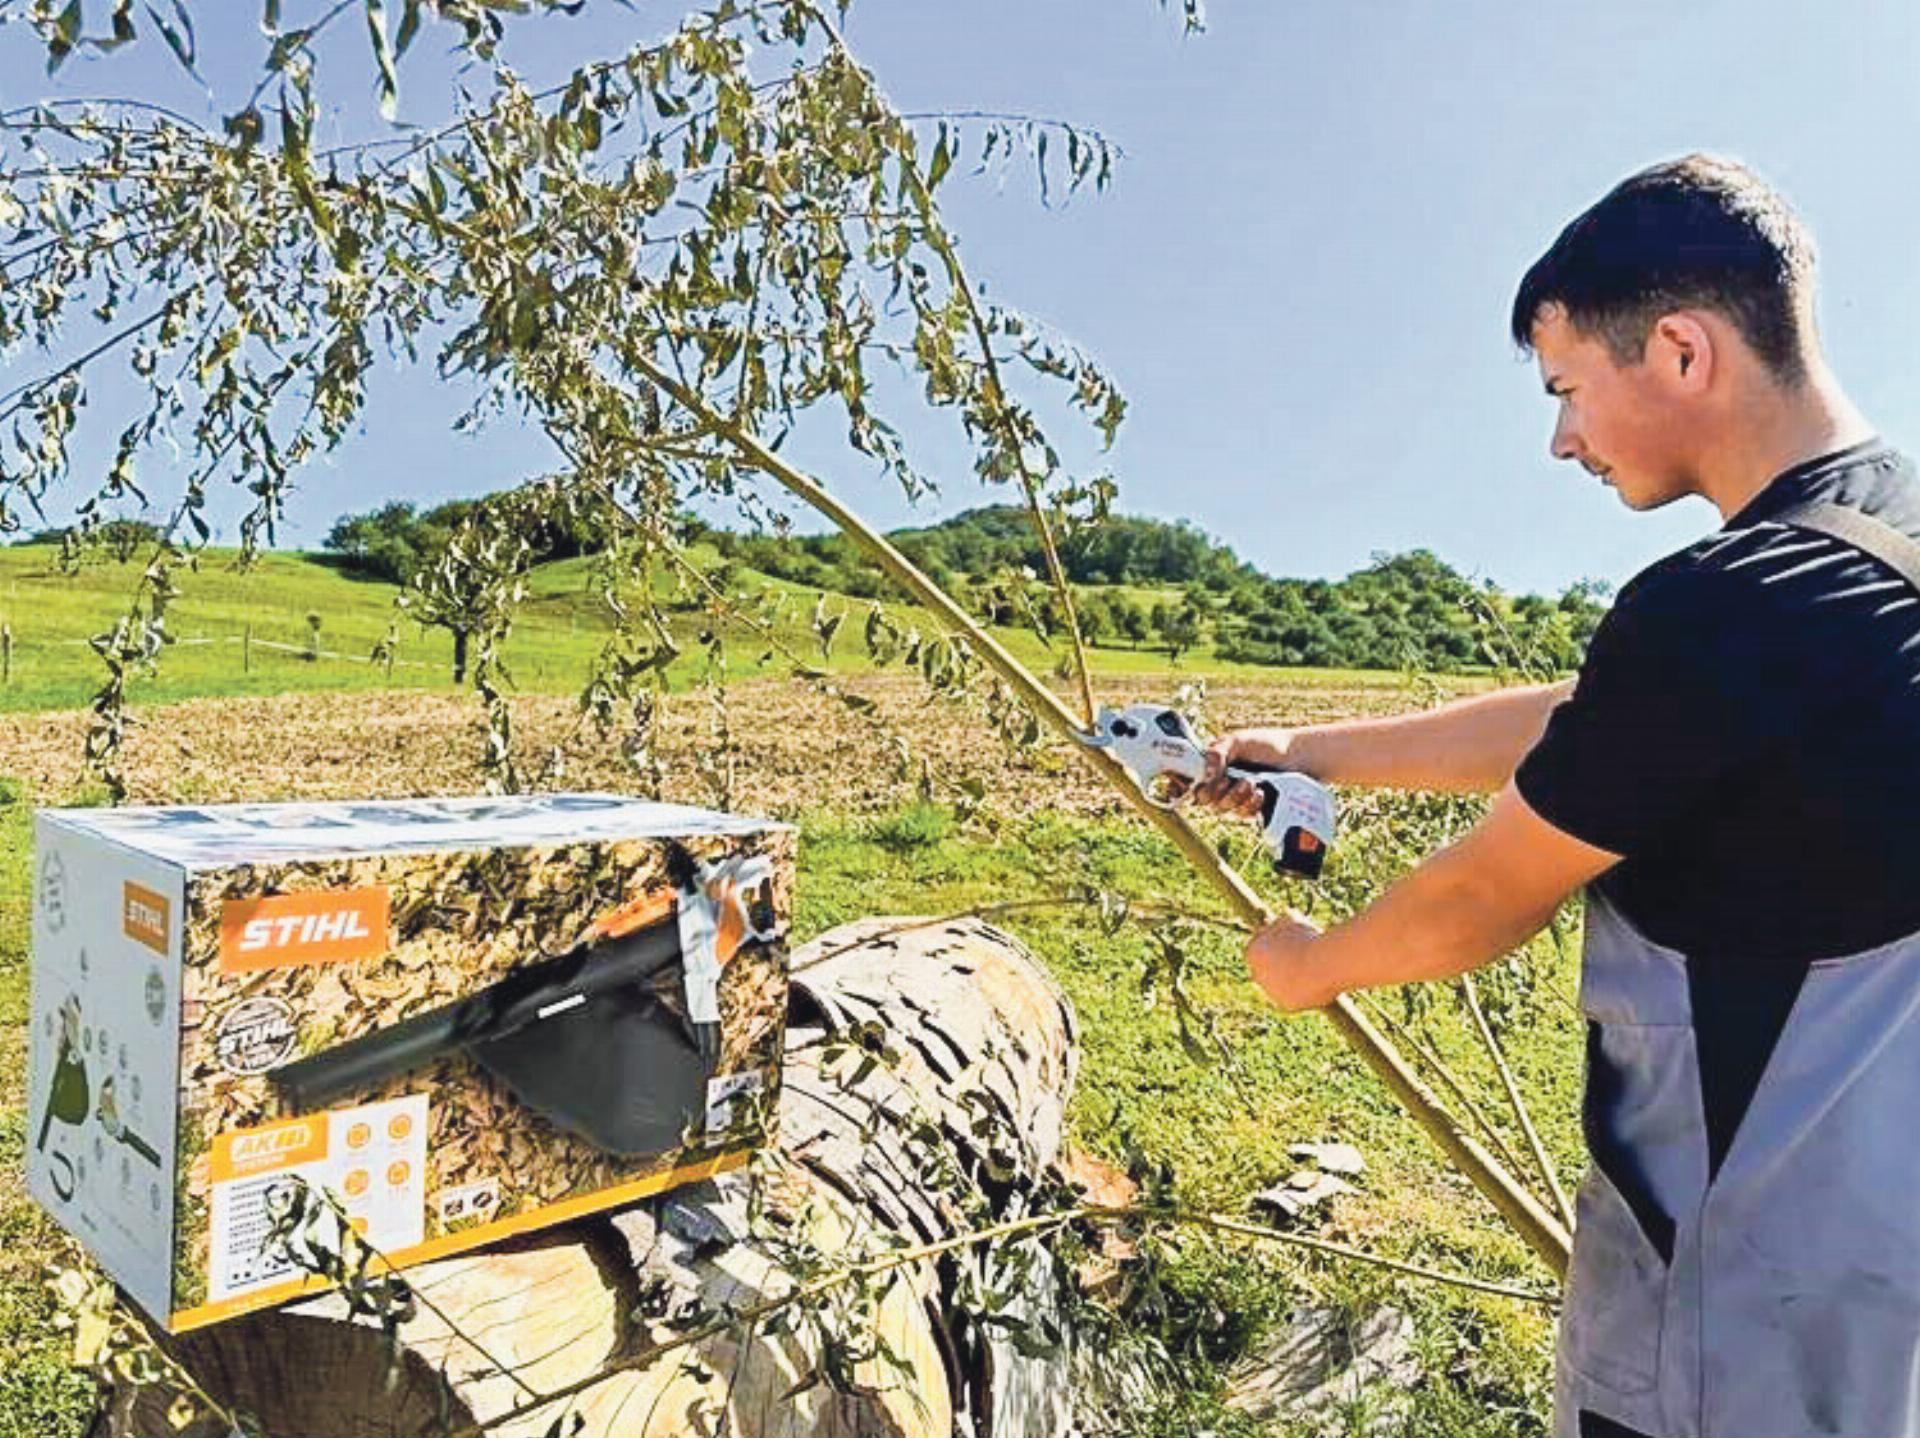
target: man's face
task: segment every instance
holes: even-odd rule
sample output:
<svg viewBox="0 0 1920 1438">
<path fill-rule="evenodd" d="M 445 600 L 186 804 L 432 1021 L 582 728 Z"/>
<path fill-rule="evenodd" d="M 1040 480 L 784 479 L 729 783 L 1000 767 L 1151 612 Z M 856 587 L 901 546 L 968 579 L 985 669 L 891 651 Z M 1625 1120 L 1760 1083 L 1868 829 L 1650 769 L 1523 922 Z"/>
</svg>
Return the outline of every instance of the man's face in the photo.
<svg viewBox="0 0 1920 1438">
<path fill-rule="evenodd" d="M 1695 491 L 1687 441 L 1694 423 L 1660 367 L 1643 361 L 1618 365 L 1605 341 L 1578 333 L 1557 305 L 1544 308 L 1532 331 L 1533 346 L 1545 387 L 1559 405 L 1550 448 L 1554 458 L 1576 461 L 1613 488 L 1629 508 L 1649 511 Z"/>
</svg>

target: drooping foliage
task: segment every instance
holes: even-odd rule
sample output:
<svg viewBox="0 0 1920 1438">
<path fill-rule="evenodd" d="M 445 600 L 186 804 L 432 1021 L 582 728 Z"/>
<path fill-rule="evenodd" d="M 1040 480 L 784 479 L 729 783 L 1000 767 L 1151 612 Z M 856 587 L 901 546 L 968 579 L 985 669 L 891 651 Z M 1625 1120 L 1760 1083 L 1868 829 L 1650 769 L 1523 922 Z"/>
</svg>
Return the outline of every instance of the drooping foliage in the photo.
<svg viewBox="0 0 1920 1438">
<path fill-rule="evenodd" d="M 412 581 L 418 607 L 456 601 L 474 611 L 472 679 L 492 709 L 501 764 L 508 765 L 500 642 L 512 619 L 529 527 L 607 534 L 599 568 L 619 627 L 584 695 L 602 723 L 651 712 L 646 695 L 674 652 L 635 575 L 681 562 L 677 516 L 697 498 L 762 514 L 742 457 L 741 437 L 774 445 L 812 410 L 832 413 L 852 450 L 914 494 L 925 484 L 882 401 L 876 364 L 904 366 L 925 404 L 956 414 L 981 481 L 1013 484 L 1042 526 L 1066 527 L 1111 499 L 1109 482 L 1071 476 L 1034 415 L 1033 385 L 1056 384 L 1108 441 L 1125 413 L 1119 392 L 1085 355 L 972 287 L 934 197 L 956 168 L 1031 163 L 1052 193 L 1106 182 L 1115 152 L 1100 136 L 1053 123 L 904 118 L 843 43 L 837 9 L 808 0 L 711 4 L 656 39 L 578 66 L 565 82 L 535 91 L 505 63 L 509 13 L 574 7 L 453 0 L 299 6 L 264 0 L 262 71 L 216 130 L 138 97 L 0 109 L 0 349 L 14 356 L 0 401 L 0 532 L 36 523 L 61 485 L 78 482 L 81 538 L 132 504 L 162 516 L 143 578 L 123 620 L 95 643 L 106 669 L 89 750 L 114 785 L 128 685 L 168 643 L 167 607 L 210 530 L 209 504 L 223 486 L 245 496 L 238 534 L 248 552 L 274 535 L 294 485 L 323 486 L 312 465 L 359 421 L 374 368 L 415 362 L 467 380 L 479 395 L 448 423 L 534 425 L 552 441 L 552 463 L 512 495 L 475 506 Z M 366 26 L 382 112 L 393 114 L 404 57 L 430 31 L 466 50 L 472 62 L 440 123 L 331 146 L 316 138 L 321 32 L 356 10 Z M 21 21 L 55 68 L 82 47 L 110 50 L 157 34 L 186 66 L 195 63 L 194 10 L 0 0 L 0 20 Z M 104 473 L 70 474 L 90 432 L 112 436 Z"/>
</svg>

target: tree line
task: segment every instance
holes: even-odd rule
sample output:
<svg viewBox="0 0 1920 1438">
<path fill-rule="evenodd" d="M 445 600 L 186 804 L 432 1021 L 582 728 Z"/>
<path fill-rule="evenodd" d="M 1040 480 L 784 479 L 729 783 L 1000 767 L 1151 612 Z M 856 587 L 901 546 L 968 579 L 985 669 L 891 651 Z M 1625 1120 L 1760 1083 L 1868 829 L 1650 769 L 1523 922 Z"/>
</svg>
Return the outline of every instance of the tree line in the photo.
<svg viewBox="0 0 1920 1438">
<path fill-rule="evenodd" d="M 1576 667 L 1606 606 L 1606 586 L 1590 581 L 1570 586 L 1557 596 L 1513 595 L 1463 576 L 1428 550 L 1377 556 L 1369 566 L 1337 581 L 1269 577 L 1185 521 L 1171 523 L 1137 516 L 1114 516 L 1062 538 L 1060 554 L 1084 637 L 1096 645 L 1154 646 L 1173 658 L 1210 640 L 1221 659 L 1265 665 L 1451 671 L 1477 667 L 1565 670 Z M 933 527 L 896 531 L 890 537 L 915 564 L 995 623 L 1031 622 L 1046 632 L 1065 627 L 1053 597 L 1031 579 L 1046 572 L 1045 556 L 1023 511 L 1013 505 L 968 511 Z M 891 598 L 890 586 L 844 535 L 777 536 L 714 530 L 705 534 L 726 557 L 784 580 L 859 597 Z"/>
<path fill-rule="evenodd" d="M 1084 639 L 1097 646 L 1157 649 L 1175 660 L 1209 641 L 1222 659 L 1263 665 L 1449 671 L 1485 667 L 1563 671 L 1576 666 L 1606 606 L 1603 585 L 1576 583 L 1557 596 L 1513 595 L 1468 579 L 1426 549 L 1376 557 L 1369 566 L 1337 581 L 1268 577 L 1188 523 L 1116 515 L 1063 537 L 1059 555 L 1075 596 L 1076 617 Z M 993 505 L 966 512 L 933 526 L 896 531 L 889 537 L 923 570 L 993 624 L 1029 626 L 1052 638 L 1066 627 L 1057 599 L 1043 582 L 1045 558 L 1023 510 Z M 778 535 L 734 532 L 682 516 L 688 538 L 710 543 L 724 560 L 786 581 L 857 598 L 898 599 L 892 585 L 844 535 Z M 477 501 L 455 500 L 422 511 L 402 500 L 336 521 L 323 545 L 342 568 L 403 585 L 426 565 Z M 588 532 L 552 527 L 534 538 L 533 551 L 544 560 L 592 552 L 598 541 Z"/>
</svg>

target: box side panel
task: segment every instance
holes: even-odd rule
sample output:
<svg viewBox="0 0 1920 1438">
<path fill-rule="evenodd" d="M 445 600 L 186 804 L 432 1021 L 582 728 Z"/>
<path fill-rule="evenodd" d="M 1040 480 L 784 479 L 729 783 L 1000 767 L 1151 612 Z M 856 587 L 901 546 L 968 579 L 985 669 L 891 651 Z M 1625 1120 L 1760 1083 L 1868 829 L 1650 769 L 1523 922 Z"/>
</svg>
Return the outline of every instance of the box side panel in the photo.
<svg viewBox="0 0 1920 1438">
<path fill-rule="evenodd" d="M 178 1077 L 181 918 L 184 900 L 183 872 L 169 863 L 107 843 L 43 815 L 36 824 L 31 966 L 27 1175 L 29 1191 L 146 1311 L 157 1316 L 169 1312 Z"/>
</svg>

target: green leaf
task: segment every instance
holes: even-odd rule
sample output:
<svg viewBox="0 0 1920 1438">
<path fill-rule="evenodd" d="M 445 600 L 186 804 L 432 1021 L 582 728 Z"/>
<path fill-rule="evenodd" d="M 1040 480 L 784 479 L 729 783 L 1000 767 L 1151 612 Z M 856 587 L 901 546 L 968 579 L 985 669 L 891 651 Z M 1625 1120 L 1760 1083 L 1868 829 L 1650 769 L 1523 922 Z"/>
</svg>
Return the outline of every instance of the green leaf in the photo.
<svg viewBox="0 0 1920 1438">
<path fill-rule="evenodd" d="M 303 94 L 299 96 L 301 103 L 296 104 L 293 97 L 284 95 L 281 111 L 282 149 L 290 183 L 321 235 L 330 239 L 334 230 L 334 218 L 314 186 L 310 166 L 310 139 L 311 109 Z"/>
<path fill-rule="evenodd" d="M 242 331 L 237 326 L 225 332 L 202 358 L 197 368 L 197 381 L 204 386 L 218 369 L 229 360 L 239 347 L 242 337 Z"/>
<path fill-rule="evenodd" d="M 196 68 L 196 43 L 192 21 L 182 0 L 172 0 L 172 8 L 178 23 L 171 23 L 151 2 L 146 6 L 147 12 L 182 67 L 197 80 L 201 79 Z"/>
<path fill-rule="evenodd" d="M 47 73 L 54 74 L 71 54 L 79 39 L 82 26 L 82 0 L 71 0 L 56 19 L 47 37 L 48 54 Z"/>
<path fill-rule="evenodd" d="M 395 38 L 395 55 L 403 57 L 419 29 L 421 9 L 421 0 L 404 0 L 402 19 Z"/>
<path fill-rule="evenodd" d="M 365 0 L 369 32 L 379 71 L 379 105 L 382 117 L 391 123 L 397 116 L 398 82 L 394 56 L 387 30 L 384 0 Z"/>
<path fill-rule="evenodd" d="M 131 12 L 133 0 L 116 0 L 111 20 L 112 34 L 109 40 L 95 42 L 98 49 L 104 52 L 113 50 L 133 40 L 136 34 Z"/>
<path fill-rule="evenodd" d="M 927 187 L 930 191 L 939 185 L 950 169 L 953 157 L 946 125 L 941 125 L 938 138 L 929 168 Z"/>
<path fill-rule="evenodd" d="M 515 350 L 525 350 L 531 342 L 536 330 L 537 314 L 535 305 L 523 296 L 516 299 L 511 309 L 509 319 L 509 342 Z"/>
</svg>

